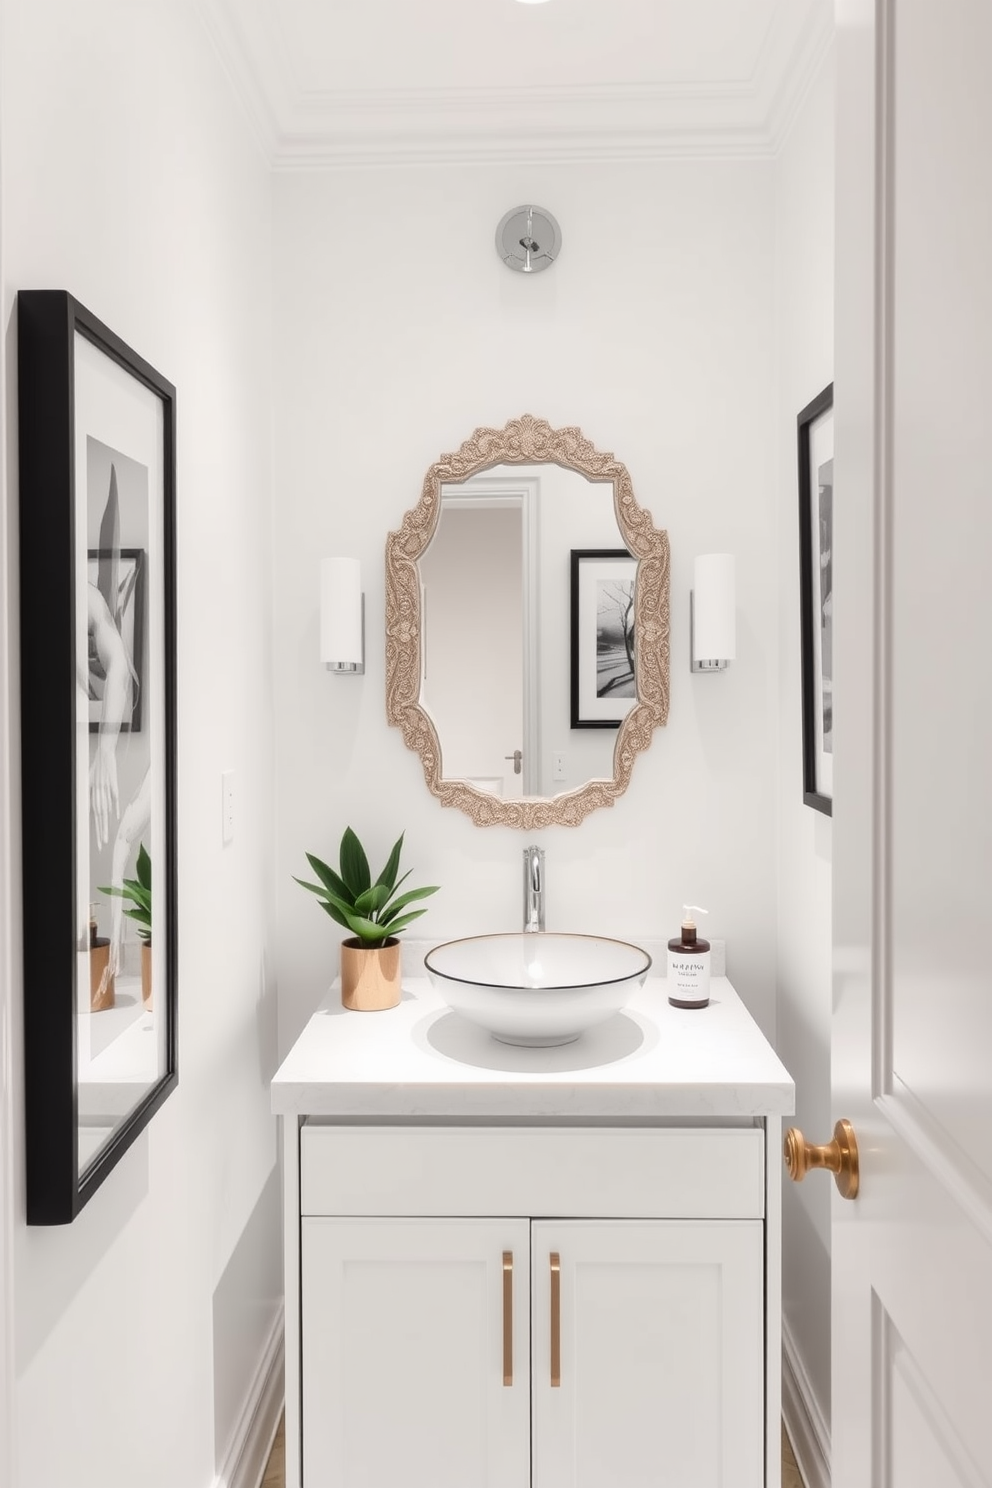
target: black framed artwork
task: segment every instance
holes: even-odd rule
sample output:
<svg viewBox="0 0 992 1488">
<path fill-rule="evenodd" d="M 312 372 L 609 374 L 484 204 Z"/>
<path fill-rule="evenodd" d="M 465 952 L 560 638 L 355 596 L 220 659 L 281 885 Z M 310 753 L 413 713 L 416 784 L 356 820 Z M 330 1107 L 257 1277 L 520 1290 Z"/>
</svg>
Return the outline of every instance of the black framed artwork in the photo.
<svg viewBox="0 0 992 1488">
<path fill-rule="evenodd" d="M 68 1224 L 87 1202 L 177 1084 L 175 388 L 67 292 L 21 291 L 17 304 L 18 369 L 24 988 L 27 1219 L 32 1224 Z M 42 564 L 47 578 L 43 594 L 37 583 Z"/>
<path fill-rule="evenodd" d="M 570 551 L 570 721 L 571 729 L 618 728 L 636 701 L 634 634 L 634 601 L 637 560 L 625 549 L 574 549 Z"/>
<path fill-rule="evenodd" d="M 829 385 L 798 414 L 798 464 L 801 614 L 800 619 L 801 661 L 803 800 L 807 805 L 832 816 L 833 713 L 832 700 L 833 623 L 832 563 L 834 426 L 833 421 L 833 384 Z"/>
</svg>

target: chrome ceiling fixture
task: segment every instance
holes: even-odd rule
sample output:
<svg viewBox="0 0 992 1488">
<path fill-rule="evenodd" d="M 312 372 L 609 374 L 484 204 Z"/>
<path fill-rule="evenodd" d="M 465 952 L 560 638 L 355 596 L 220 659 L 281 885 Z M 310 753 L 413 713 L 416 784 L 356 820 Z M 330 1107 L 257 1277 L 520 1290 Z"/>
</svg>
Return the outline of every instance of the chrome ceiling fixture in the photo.
<svg viewBox="0 0 992 1488">
<path fill-rule="evenodd" d="M 516 207 L 507 212 L 500 221 L 496 230 L 496 248 L 501 259 L 513 270 L 526 273 L 533 273 L 547 268 L 557 258 L 561 245 L 561 231 L 555 218 L 546 209 L 530 205 Z"/>
</svg>

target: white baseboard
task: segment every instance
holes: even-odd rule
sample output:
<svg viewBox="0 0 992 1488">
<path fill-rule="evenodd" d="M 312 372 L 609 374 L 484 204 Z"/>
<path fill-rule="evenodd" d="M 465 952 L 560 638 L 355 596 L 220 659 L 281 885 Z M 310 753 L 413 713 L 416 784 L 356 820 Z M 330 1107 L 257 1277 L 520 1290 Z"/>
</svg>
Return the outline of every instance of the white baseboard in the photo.
<svg viewBox="0 0 992 1488">
<path fill-rule="evenodd" d="M 797 1350 L 785 1317 L 782 1321 L 783 1367 L 782 1413 L 787 1433 L 806 1488 L 831 1488 L 830 1454 L 830 1432 L 812 1388 L 811 1382 Z"/>
<path fill-rule="evenodd" d="M 263 1477 L 284 1406 L 284 1310 L 280 1307 L 237 1423 L 227 1447 L 222 1465 L 213 1482 L 212 1488 L 259 1488 Z"/>
</svg>

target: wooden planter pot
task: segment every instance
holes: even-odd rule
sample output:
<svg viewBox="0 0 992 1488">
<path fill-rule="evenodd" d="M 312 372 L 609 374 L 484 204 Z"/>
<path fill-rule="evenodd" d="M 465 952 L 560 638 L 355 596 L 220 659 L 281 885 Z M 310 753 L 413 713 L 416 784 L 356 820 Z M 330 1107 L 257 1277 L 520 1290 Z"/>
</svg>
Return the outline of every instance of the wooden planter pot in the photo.
<svg viewBox="0 0 992 1488">
<path fill-rule="evenodd" d="M 150 941 L 142 941 L 140 955 L 141 965 L 141 987 L 143 1007 L 147 1010 L 152 1010 L 152 954 Z"/>
<path fill-rule="evenodd" d="M 109 937 L 93 937 L 91 941 L 90 954 L 90 1012 L 97 1012 L 115 1007 L 115 979 L 112 975 L 104 981 L 109 964 L 110 942 Z"/>
<path fill-rule="evenodd" d="M 401 970 L 400 943 L 397 938 L 390 938 L 380 947 L 370 949 L 357 938 L 348 938 L 341 943 L 341 984 L 342 1003 L 345 1008 L 357 1011 L 376 1011 L 390 1008 L 399 1004 L 401 993 Z"/>
</svg>

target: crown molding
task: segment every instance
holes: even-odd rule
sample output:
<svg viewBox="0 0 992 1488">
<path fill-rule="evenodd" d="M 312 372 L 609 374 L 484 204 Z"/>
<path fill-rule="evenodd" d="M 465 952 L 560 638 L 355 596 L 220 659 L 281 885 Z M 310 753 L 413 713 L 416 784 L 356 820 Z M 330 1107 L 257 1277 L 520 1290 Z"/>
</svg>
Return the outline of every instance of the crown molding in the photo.
<svg viewBox="0 0 992 1488">
<path fill-rule="evenodd" d="M 809 22 L 797 38 L 790 56 L 778 73 L 776 83 L 768 90 L 770 101 L 766 117 L 773 154 L 778 154 L 785 142 L 807 95 L 832 49 L 835 32 L 832 7 L 819 6 L 810 12 Z"/>
<path fill-rule="evenodd" d="M 281 44 L 267 52 L 269 57 L 280 59 L 261 76 L 256 60 L 259 55 L 266 55 L 265 47 L 260 48 L 258 28 L 254 23 L 260 19 L 257 7 L 245 5 L 240 22 L 235 22 L 225 0 L 199 0 L 196 11 L 236 97 L 242 105 L 250 131 L 270 165 L 275 166 L 281 134 L 279 121 L 291 106 L 293 91 L 288 72 L 288 62 Z"/>
<path fill-rule="evenodd" d="M 747 90 L 684 85 L 649 88 L 440 90 L 420 93 L 325 97 L 301 105 L 279 141 L 273 163 L 276 168 L 300 170 L 331 166 L 602 161 L 669 158 L 674 156 L 767 154 L 770 142 L 765 125 Z"/>
<path fill-rule="evenodd" d="M 832 7 L 824 0 L 811 4 L 799 33 L 784 20 L 785 8 L 780 8 L 767 33 L 752 76 L 743 81 L 625 86 L 306 91 L 297 82 L 283 39 L 265 4 L 238 4 L 236 14 L 231 0 L 200 0 L 207 30 L 271 168 L 282 171 L 474 163 L 567 163 L 688 158 L 763 158 L 776 154 L 825 55 L 833 35 Z"/>
</svg>

